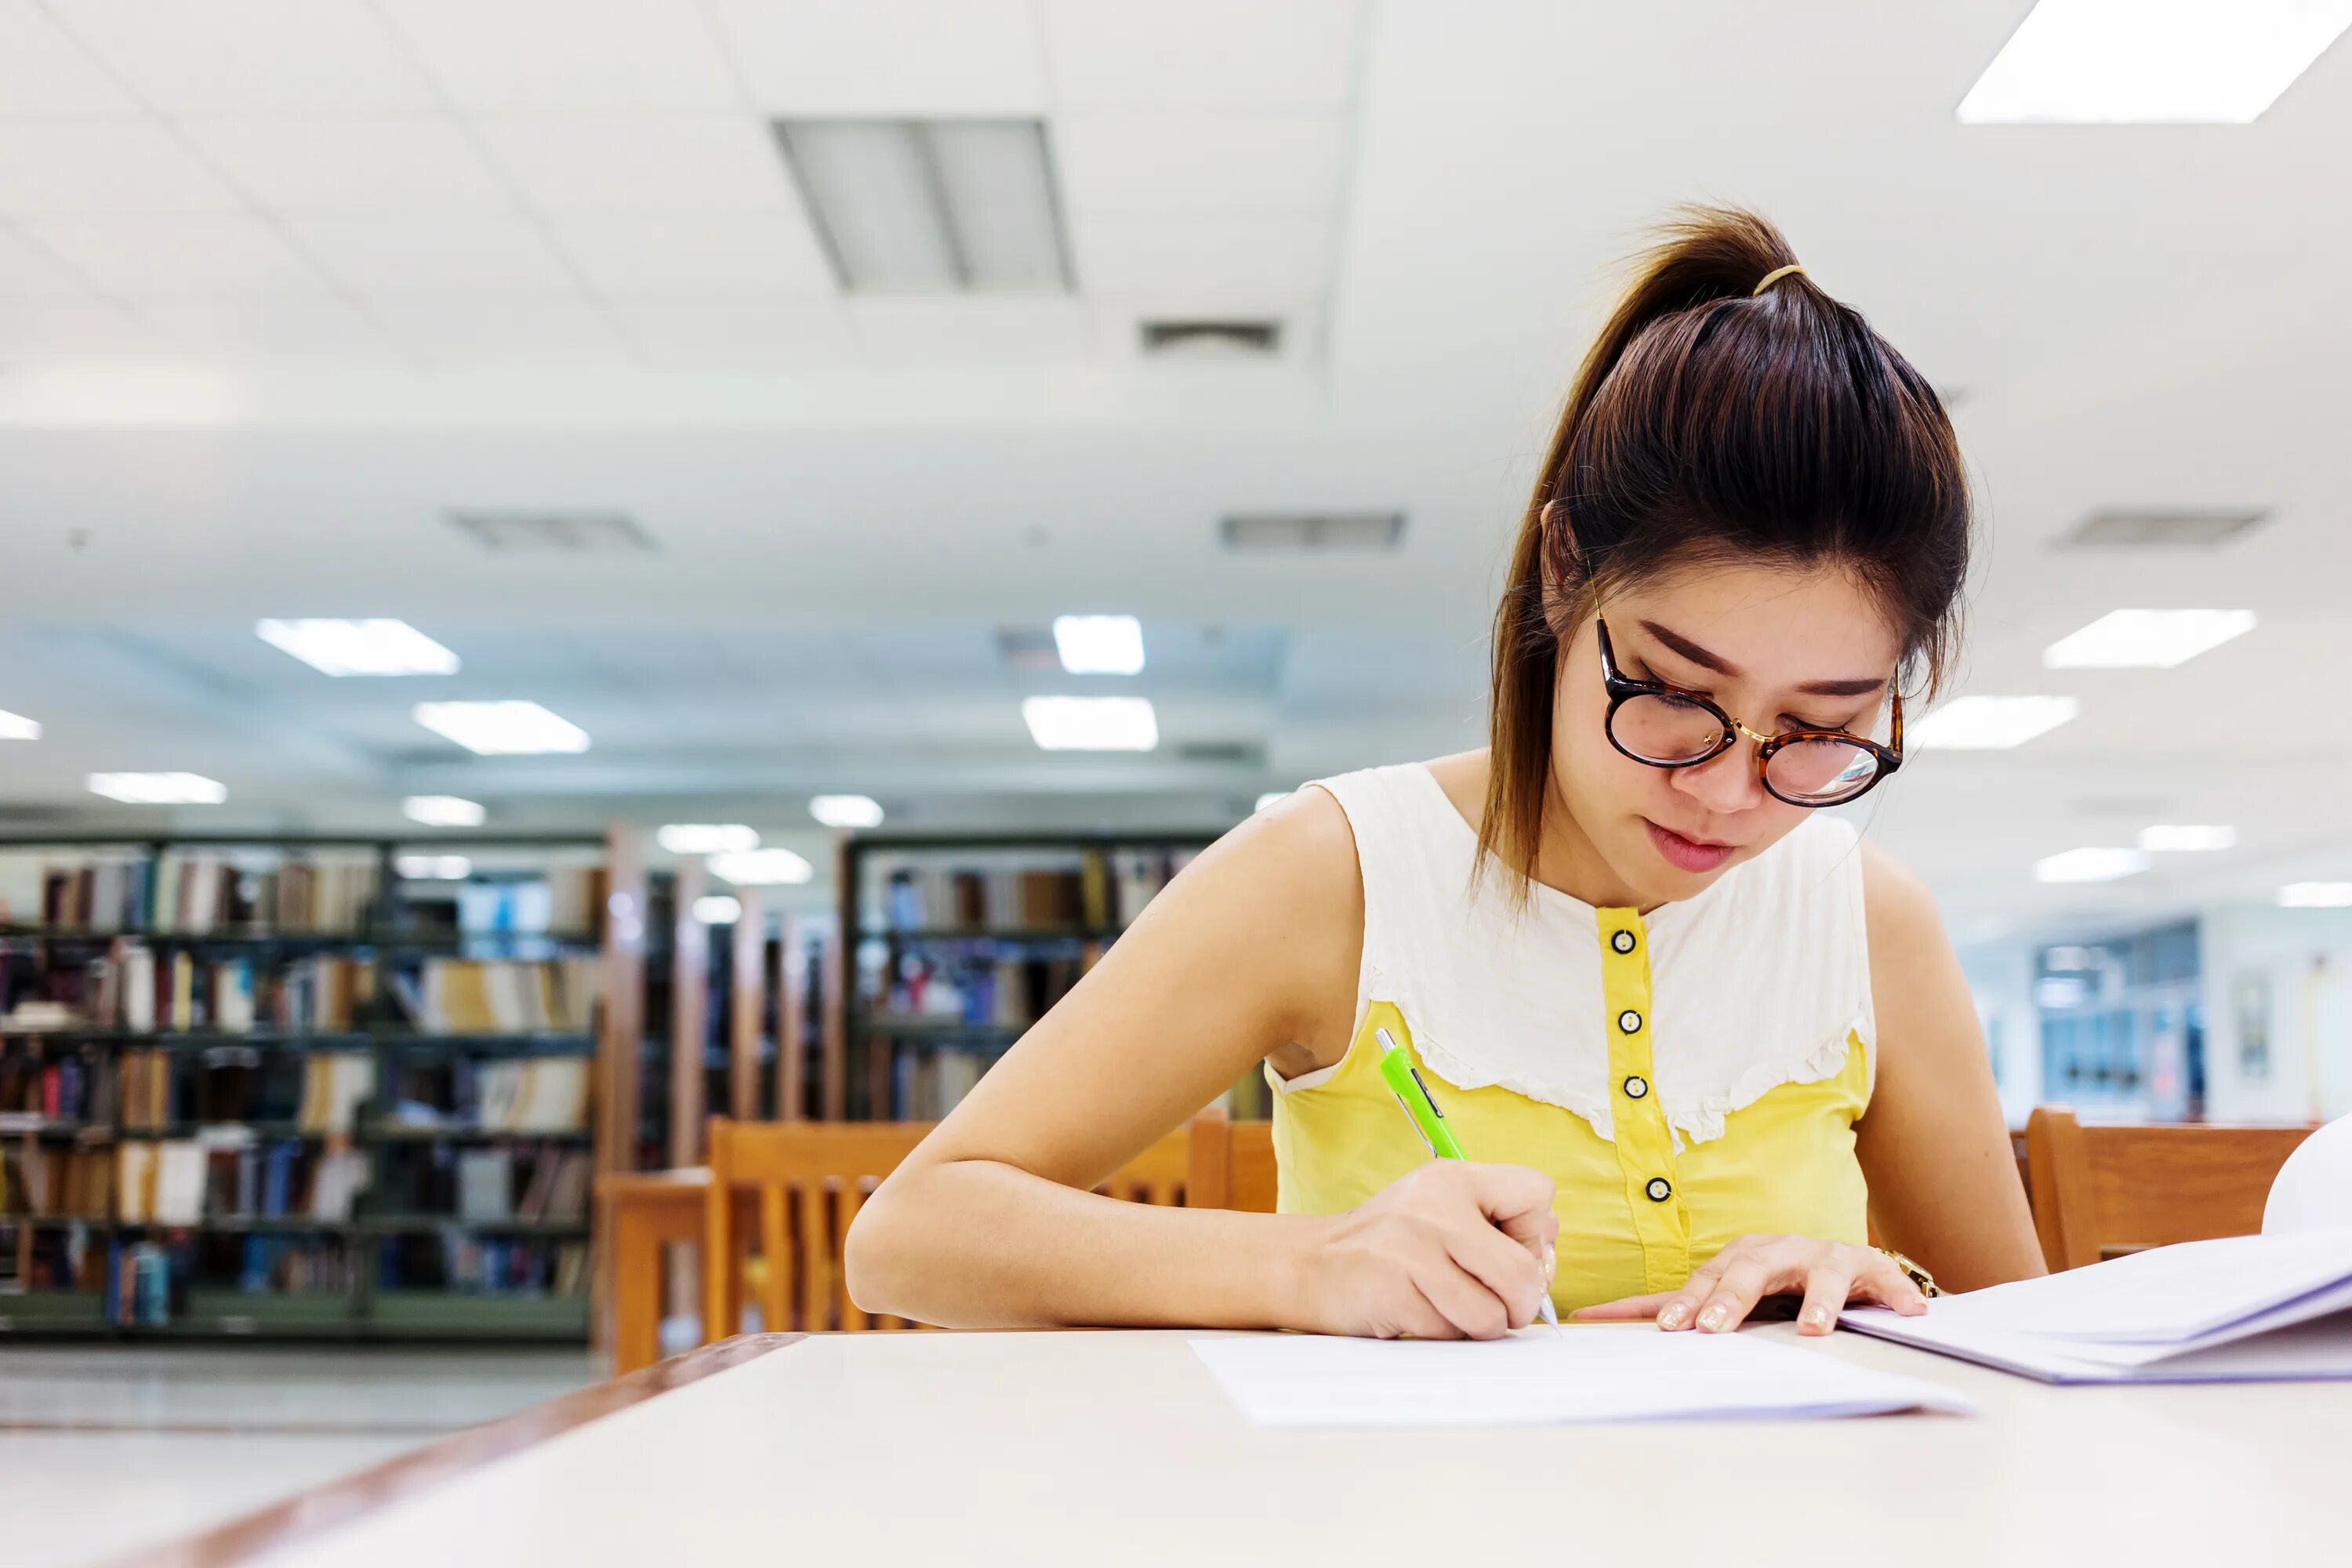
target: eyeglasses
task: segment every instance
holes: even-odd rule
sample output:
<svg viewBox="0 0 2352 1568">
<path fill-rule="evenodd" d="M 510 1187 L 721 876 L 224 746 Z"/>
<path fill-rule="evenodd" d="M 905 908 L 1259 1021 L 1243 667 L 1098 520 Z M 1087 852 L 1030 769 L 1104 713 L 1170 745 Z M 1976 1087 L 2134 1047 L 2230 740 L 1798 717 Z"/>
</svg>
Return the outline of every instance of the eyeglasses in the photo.
<svg viewBox="0 0 2352 1568">
<path fill-rule="evenodd" d="M 1735 721 L 1707 698 L 1660 683 L 1629 679 L 1618 668 L 1605 621 L 1597 621 L 1602 675 L 1610 700 L 1604 729 L 1613 748 L 1630 759 L 1655 767 L 1677 770 L 1704 763 L 1737 745 L 1743 735 L 1758 743 L 1758 770 L 1763 787 L 1777 799 L 1803 808 L 1827 806 L 1856 799 L 1901 766 L 1903 722 L 1901 693 L 1893 695 L 1890 743 L 1885 747 L 1846 731 L 1799 729 L 1765 736 Z"/>
</svg>

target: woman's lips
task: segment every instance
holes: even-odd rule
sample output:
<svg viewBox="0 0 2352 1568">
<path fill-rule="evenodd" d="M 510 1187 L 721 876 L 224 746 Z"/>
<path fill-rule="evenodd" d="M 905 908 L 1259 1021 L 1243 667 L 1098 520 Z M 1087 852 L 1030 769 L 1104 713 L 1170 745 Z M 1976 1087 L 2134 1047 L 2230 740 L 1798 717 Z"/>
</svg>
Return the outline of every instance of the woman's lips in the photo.
<svg viewBox="0 0 2352 1568">
<path fill-rule="evenodd" d="M 1660 855 L 1677 869 L 1689 873 L 1701 874 L 1717 870 L 1728 859 L 1736 847 L 1694 840 L 1644 818 L 1644 824 Z"/>
</svg>

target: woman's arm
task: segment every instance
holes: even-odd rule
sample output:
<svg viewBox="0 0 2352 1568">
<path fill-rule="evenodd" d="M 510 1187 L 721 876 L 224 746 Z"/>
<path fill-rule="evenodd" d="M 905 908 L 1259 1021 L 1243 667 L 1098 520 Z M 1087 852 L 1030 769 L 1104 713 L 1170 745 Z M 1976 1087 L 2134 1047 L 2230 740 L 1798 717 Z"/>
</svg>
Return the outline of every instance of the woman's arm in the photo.
<svg viewBox="0 0 2352 1568">
<path fill-rule="evenodd" d="M 1969 1289 L 2045 1272 L 1969 992 L 1931 899 L 1917 878 L 1866 841 L 1861 847 L 1874 1007 L 1879 1041 L 1874 1085 L 1867 1111 L 1857 1126 L 1857 1151 L 1868 1182 L 1873 1228 L 1886 1244 L 1917 1259 L 1948 1289 Z"/>
<path fill-rule="evenodd" d="M 1305 1217 L 1139 1205 L 1087 1190 L 1272 1054 L 1288 1075 L 1340 1059 L 1352 1026 L 1362 924 L 1362 893 L 1346 816 L 1327 794 L 1307 791 L 1227 835 L 1168 887 L 1089 974 L 1008 1053 L 861 1209 L 846 1243 L 847 1283 L 860 1308 L 955 1327 L 1099 1323 L 1301 1327 L 1344 1332 L 1495 1333 L 1531 1318 L 1552 1226 L 1549 1180 L 1486 1165 L 1423 1170 L 1349 1215 Z"/>
</svg>

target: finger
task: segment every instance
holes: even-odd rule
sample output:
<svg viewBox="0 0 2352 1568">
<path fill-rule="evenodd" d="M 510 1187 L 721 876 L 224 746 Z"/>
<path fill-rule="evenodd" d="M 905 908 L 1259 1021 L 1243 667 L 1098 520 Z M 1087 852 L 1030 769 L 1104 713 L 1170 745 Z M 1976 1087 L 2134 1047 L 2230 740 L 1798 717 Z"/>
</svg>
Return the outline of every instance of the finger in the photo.
<svg viewBox="0 0 2352 1568">
<path fill-rule="evenodd" d="M 1402 1335 L 1425 1340 L 1459 1340 L 1464 1335 L 1430 1300 L 1417 1283 L 1408 1279 L 1407 1288 L 1410 1298 L 1401 1314 Z"/>
<path fill-rule="evenodd" d="M 1851 1270 L 1833 1263 L 1825 1263 L 1812 1269 L 1807 1280 L 1803 1301 L 1799 1316 L 1799 1333 L 1806 1335 L 1823 1335 L 1834 1331 L 1838 1314 L 1847 1303 L 1855 1283 Z"/>
<path fill-rule="evenodd" d="M 1657 1313 L 1658 1327 L 1670 1332 L 1692 1327 L 1703 1303 L 1709 1298 L 1725 1270 L 1745 1254 L 1737 1242 L 1689 1275 L 1682 1288 L 1667 1295 Z"/>
<path fill-rule="evenodd" d="M 1655 1318 L 1664 1304 L 1675 1299 L 1679 1292 L 1657 1292 L 1644 1295 L 1623 1298 L 1575 1310 L 1570 1315 L 1573 1321 L 1643 1321 Z"/>
<path fill-rule="evenodd" d="M 1703 1332 L 1723 1332 L 1734 1329 L 1744 1320 L 1758 1300 L 1779 1282 L 1780 1269 L 1759 1258 L 1743 1258 L 1727 1267 L 1697 1314 L 1696 1326 Z"/>
<path fill-rule="evenodd" d="M 1509 1309 L 1505 1300 L 1459 1264 L 1442 1247 L 1412 1270 L 1412 1280 L 1431 1305 L 1461 1337 L 1486 1340 L 1501 1337 L 1511 1328 Z"/>
<path fill-rule="evenodd" d="M 1505 1305 L 1507 1328 L 1524 1327 L 1535 1318 L 1538 1298 L 1548 1285 L 1540 1261 L 1521 1245 L 1481 1219 L 1453 1231 L 1446 1237 L 1447 1250 L 1454 1262 L 1481 1283 Z"/>
<path fill-rule="evenodd" d="M 1524 1166 L 1471 1163 L 1463 1165 L 1473 1200 L 1486 1218 L 1540 1258 L 1545 1248 L 1556 1243 L 1559 1222 L 1552 1207 L 1557 1185 L 1549 1176 Z"/>
<path fill-rule="evenodd" d="M 1858 1298 L 1873 1300 L 1906 1315 L 1921 1315 L 1927 1310 L 1927 1299 L 1910 1278 L 1883 1255 L 1874 1252 L 1856 1272 L 1850 1299 Z"/>
</svg>

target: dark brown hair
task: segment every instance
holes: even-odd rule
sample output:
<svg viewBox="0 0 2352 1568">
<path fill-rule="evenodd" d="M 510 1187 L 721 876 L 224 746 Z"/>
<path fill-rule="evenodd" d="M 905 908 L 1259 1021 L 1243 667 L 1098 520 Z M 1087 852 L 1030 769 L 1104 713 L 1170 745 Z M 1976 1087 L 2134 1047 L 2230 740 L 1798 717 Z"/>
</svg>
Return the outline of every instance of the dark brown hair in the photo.
<svg viewBox="0 0 2352 1568">
<path fill-rule="evenodd" d="M 1494 632 L 1490 777 L 1480 846 L 1511 870 L 1522 894 L 1535 868 L 1550 777 L 1558 652 L 1605 590 L 1695 563 L 1735 561 L 1849 570 L 1880 600 L 1902 637 L 1905 671 L 1923 671 L 1932 691 L 1958 639 L 1958 602 L 1968 563 L 1972 519 L 1961 458 L 1946 413 L 1931 385 L 1856 312 L 1797 271 L 1757 292 L 1765 277 L 1798 260 L 1772 224 L 1749 211 L 1689 207 L 1663 234 L 1580 367 L 1519 531 Z"/>
</svg>

